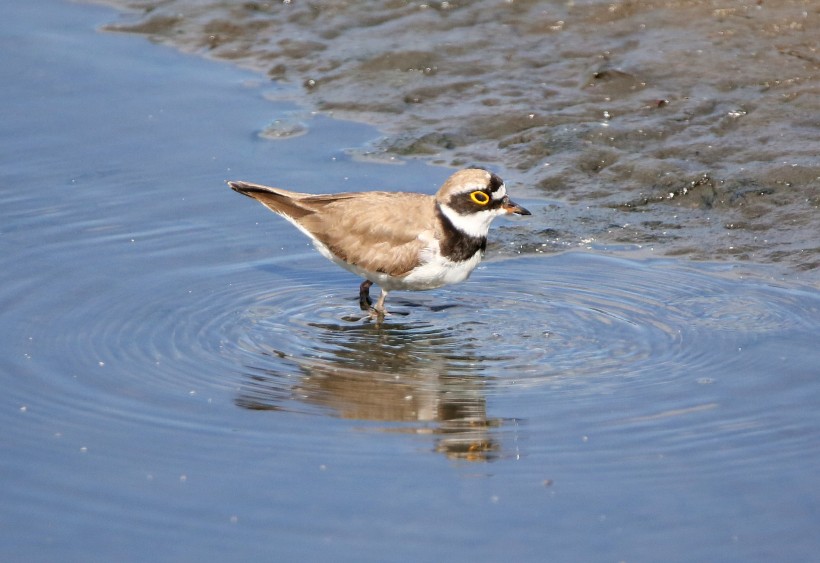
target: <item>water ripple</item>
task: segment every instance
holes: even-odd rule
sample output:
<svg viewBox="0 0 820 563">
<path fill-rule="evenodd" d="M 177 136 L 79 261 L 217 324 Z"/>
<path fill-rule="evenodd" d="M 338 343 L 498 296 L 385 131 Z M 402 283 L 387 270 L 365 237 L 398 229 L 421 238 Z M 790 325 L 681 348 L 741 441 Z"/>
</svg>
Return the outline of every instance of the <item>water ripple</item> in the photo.
<svg viewBox="0 0 820 563">
<path fill-rule="evenodd" d="M 358 310 L 356 280 L 316 257 L 292 256 L 265 263 L 207 266 L 175 277 L 184 281 L 169 289 L 163 277 L 120 279 L 116 290 L 101 291 L 97 284 L 76 291 L 87 295 L 85 307 L 72 307 L 60 302 L 37 306 L 54 312 L 53 323 L 83 328 L 64 332 L 51 344 L 74 374 L 62 399 L 84 409 L 78 384 L 104 393 L 111 409 L 135 417 L 145 403 L 169 408 L 150 415 L 159 424 L 180 424 L 175 411 L 180 401 L 207 400 L 215 393 L 233 393 L 235 405 L 252 410 L 283 410 L 389 423 L 413 424 L 409 430 L 440 434 L 436 447 L 456 457 L 487 459 L 501 454 L 497 430 L 532 415 L 524 408 L 510 417 L 489 415 L 488 402 L 543 396 L 583 409 L 593 404 L 595 395 L 627 385 L 653 402 L 660 389 L 682 389 L 693 382 L 710 383 L 725 372 L 742 372 L 758 359 L 737 352 L 766 334 L 818 328 L 819 299 L 816 294 L 746 283 L 740 293 L 736 282 L 670 262 L 633 262 L 585 254 L 523 258 L 484 264 L 466 284 L 426 293 L 394 293 L 388 301 L 391 313 L 381 324 Z M 31 324 L 30 339 L 35 342 L 50 331 L 49 326 Z M 705 408 L 701 405 L 670 405 L 670 413 Z M 106 368 L 122 372 L 115 384 L 106 379 Z M 665 411 L 641 413 L 631 424 Z M 153 296 L 143 301 L 124 297 L 131 294 Z"/>
<path fill-rule="evenodd" d="M 636 388 L 680 388 L 693 382 L 709 383 L 722 373 L 744 371 L 744 363 L 757 360 L 735 352 L 760 336 L 817 323 L 818 297 L 749 283 L 738 296 L 736 282 L 668 262 L 631 262 L 588 255 L 569 255 L 556 257 L 518 259 L 484 265 L 469 283 L 428 293 L 394 293 L 389 302 L 392 313 L 381 325 L 357 311 L 355 282 L 342 274 L 317 274 L 312 265 L 285 286 L 271 289 L 269 276 L 251 275 L 232 285 L 226 294 L 209 296 L 200 313 L 212 321 L 198 336 L 207 343 L 220 333 L 220 360 L 226 369 L 239 370 L 241 383 L 236 403 L 245 408 L 321 413 L 348 418 L 423 424 L 422 430 L 449 433 L 453 456 L 494 456 L 500 446 L 488 436 L 489 429 L 505 425 L 505 419 L 487 414 L 487 401 L 536 391 L 564 398 L 582 408 L 590 395 L 610 386 L 629 384 Z"/>
</svg>

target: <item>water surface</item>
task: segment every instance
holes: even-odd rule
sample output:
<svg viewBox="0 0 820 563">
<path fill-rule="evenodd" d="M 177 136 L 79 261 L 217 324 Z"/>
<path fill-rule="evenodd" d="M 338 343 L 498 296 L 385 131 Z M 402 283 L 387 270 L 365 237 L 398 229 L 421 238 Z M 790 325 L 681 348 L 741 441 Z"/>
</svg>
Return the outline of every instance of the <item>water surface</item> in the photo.
<svg viewBox="0 0 820 563">
<path fill-rule="evenodd" d="M 393 165 L 357 161 L 349 152 L 375 138 L 375 130 L 269 102 L 278 88 L 251 74 L 118 35 L 94 32 L 113 15 L 106 9 L 48 1 L 46 10 L 21 3 L 1 25 L 4 52 L 0 243 L 0 343 L 2 483 L 0 558 L 8 561 L 338 559 L 655 561 L 659 560 L 810 561 L 818 550 L 818 465 L 820 292 L 770 267 L 689 262 L 629 252 L 561 252 L 525 220 L 496 224 L 488 258 L 466 284 L 431 292 L 390 294 L 393 313 L 381 326 L 361 316 L 356 301 L 358 280 L 319 257 L 295 229 L 223 185 L 226 178 L 259 180 L 307 191 L 410 188 L 431 193 L 451 171 L 414 162 Z M 539 217 L 560 213 L 561 203 L 529 195 L 521 201 Z M 273 141 L 269 133 L 276 122 L 305 122 L 305 134 Z"/>
</svg>

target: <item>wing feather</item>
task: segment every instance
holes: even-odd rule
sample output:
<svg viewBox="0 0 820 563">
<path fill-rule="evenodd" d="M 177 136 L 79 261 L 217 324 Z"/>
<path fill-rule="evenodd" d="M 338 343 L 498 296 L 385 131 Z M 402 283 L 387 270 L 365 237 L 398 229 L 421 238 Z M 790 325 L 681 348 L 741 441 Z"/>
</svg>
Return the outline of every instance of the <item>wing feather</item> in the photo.
<svg viewBox="0 0 820 563">
<path fill-rule="evenodd" d="M 420 255 L 432 239 L 435 227 L 434 197 L 421 194 L 394 192 L 368 192 L 365 194 L 344 194 L 321 196 L 311 196 L 300 199 L 299 204 L 316 211 L 301 218 L 300 222 L 337 256 L 365 270 L 384 273 L 394 276 L 403 276 L 420 264 Z"/>
<path fill-rule="evenodd" d="M 230 187 L 236 191 L 259 201 L 271 210 L 299 224 L 338 257 L 365 270 L 397 276 L 405 275 L 422 262 L 428 248 L 435 236 L 435 200 L 433 196 L 403 192 L 355 192 L 315 195 L 294 192 L 246 182 L 229 182 Z"/>
</svg>

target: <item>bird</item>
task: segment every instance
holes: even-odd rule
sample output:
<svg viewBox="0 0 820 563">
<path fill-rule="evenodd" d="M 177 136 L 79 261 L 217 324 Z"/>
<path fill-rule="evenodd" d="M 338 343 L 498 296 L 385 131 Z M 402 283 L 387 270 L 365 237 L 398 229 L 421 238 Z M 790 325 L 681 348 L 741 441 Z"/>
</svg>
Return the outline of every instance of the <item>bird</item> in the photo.
<svg viewBox="0 0 820 563">
<path fill-rule="evenodd" d="M 530 211 L 509 199 L 504 181 L 496 174 L 481 168 L 468 168 L 457 171 L 445 181 L 434 195 L 410 192 L 366 191 L 316 195 L 291 191 L 243 181 L 227 181 L 228 185 L 238 193 L 253 198 L 291 223 L 309 238 L 321 255 L 364 279 L 359 288 L 359 303 L 362 310 L 382 319 L 387 312 L 384 305 L 386 297 L 393 290 L 429 290 L 466 280 L 480 262 L 485 252 L 490 223 L 497 217 L 504 215 L 531 215 Z M 382 289 L 375 307 L 370 299 L 369 290 L 374 283 Z"/>
</svg>

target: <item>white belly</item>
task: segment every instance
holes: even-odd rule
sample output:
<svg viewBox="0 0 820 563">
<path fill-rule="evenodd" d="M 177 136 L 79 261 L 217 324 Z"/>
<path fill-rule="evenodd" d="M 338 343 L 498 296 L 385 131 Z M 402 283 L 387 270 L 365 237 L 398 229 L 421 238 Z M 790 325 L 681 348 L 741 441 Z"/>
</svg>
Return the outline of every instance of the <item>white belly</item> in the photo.
<svg viewBox="0 0 820 563">
<path fill-rule="evenodd" d="M 382 272 L 374 272 L 346 262 L 332 255 L 326 247 L 317 241 L 314 241 L 317 248 L 323 255 L 338 265 L 359 276 L 371 281 L 386 291 L 399 290 L 409 290 L 413 291 L 434 289 L 466 280 L 482 259 L 482 252 L 478 251 L 468 261 L 454 262 L 440 255 L 437 248 L 432 252 L 427 253 L 430 259 L 403 277 L 394 277 Z"/>
<path fill-rule="evenodd" d="M 425 290 L 437 288 L 442 286 L 461 282 L 467 279 L 471 273 L 478 265 L 482 258 L 482 254 L 479 250 L 468 261 L 454 262 L 437 254 L 432 260 L 416 268 L 401 280 L 401 286 L 396 286 L 395 289 Z"/>
</svg>

